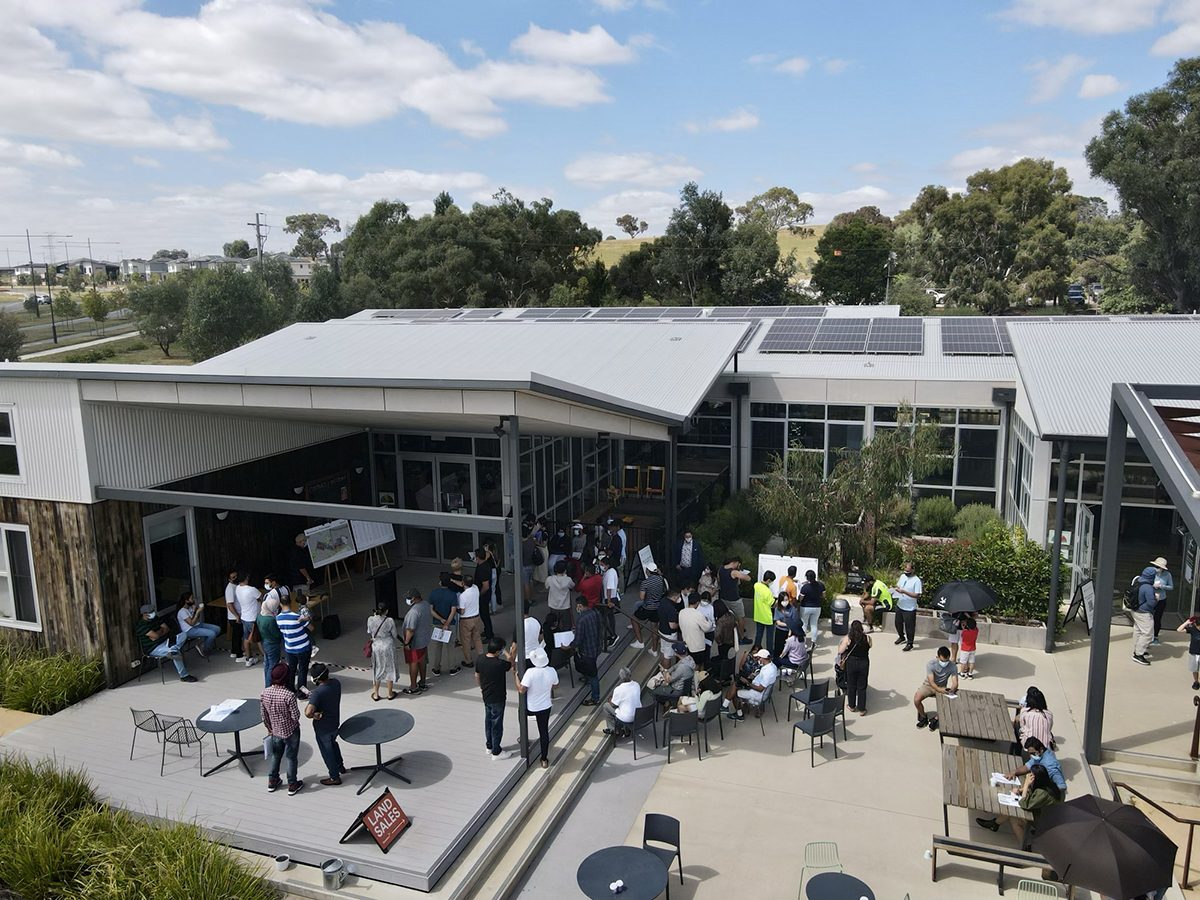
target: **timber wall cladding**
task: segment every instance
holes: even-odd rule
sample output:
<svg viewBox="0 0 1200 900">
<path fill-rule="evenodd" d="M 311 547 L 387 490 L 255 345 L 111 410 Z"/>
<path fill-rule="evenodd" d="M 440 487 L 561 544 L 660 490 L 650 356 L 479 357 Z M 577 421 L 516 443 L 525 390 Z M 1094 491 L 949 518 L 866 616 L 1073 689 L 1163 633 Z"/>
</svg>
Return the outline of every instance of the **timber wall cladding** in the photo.
<svg viewBox="0 0 1200 900">
<path fill-rule="evenodd" d="M 136 675 L 132 662 L 141 658 L 135 635 L 138 608 L 150 598 L 142 521 L 142 504 L 120 501 L 104 501 L 90 506 L 98 574 L 98 588 L 90 605 L 95 614 L 102 618 L 106 628 L 106 676 L 111 687 Z"/>
</svg>

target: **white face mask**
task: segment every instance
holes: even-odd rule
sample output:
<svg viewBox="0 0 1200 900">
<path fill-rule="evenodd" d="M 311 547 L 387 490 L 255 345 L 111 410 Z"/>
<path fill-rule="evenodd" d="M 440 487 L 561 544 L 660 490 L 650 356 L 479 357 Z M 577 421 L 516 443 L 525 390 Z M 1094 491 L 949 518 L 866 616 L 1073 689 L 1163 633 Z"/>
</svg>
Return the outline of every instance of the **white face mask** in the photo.
<svg viewBox="0 0 1200 900">
<path fill-rule="evenodd" d="M 413 604 L 413 600 L 410 598 L 406 598 L 406 604 L 407 606 L 411 606 Z"/>
<path fill-rule="evenodd" d="M 271 590 L 271 586 L 269 582 L 264 582 L 263 588 L 268 591 Z"/>
</svg>

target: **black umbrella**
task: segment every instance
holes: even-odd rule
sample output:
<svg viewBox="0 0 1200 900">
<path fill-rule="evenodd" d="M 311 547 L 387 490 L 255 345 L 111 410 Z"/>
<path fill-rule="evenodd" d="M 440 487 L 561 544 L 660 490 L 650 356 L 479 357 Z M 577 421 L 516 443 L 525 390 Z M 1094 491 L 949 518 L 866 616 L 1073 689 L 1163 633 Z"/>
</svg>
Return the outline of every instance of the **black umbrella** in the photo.
<svg viewBox="0 0 1200 900">
<path fill-rule="evenodd" d="M 993 591 L 981 582 L 973 580 L 963 580 L 945 583 L 935 594 L 933 604 L 934 609 L 948 613 L 971 613 L 981 611 L 997 603 L 998 599 Z"/>
<path fill-rule="evenodd" d="M 1070 801 L 1045 808 L 1039 818 L 1033 849 L 1043 855 L 1065 883 L 1086 888 L 1114 898 L 1132 898 L 1172 884 L 1174 862 L 1178 847 L 1143 813 L 1130 805 L 1086 795 Z"/>
</svg>

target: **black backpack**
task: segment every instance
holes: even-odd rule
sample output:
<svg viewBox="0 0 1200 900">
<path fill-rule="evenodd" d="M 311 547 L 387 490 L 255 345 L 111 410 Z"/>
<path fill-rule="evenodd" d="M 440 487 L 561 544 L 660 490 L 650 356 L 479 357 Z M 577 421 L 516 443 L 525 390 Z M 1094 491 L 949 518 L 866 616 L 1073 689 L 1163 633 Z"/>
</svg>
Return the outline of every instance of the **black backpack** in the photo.
<svg viewBox="0 0 1200 900">
<path fill-rule="evenodd" d="M 1139 595 L 1142 582 L 1141 576 L 1136 576 L 1124 593 L 1123 604 L 1126 609 L 1135 610 L 1139 607 L 1140 603 Z"/>
<path fill-rule="evenodd" d="M 326 640 L 334 640 L 341 636 L 342 631 L 339 616 L 335 614 L 327 614 L 321 619 L 322 637 Z"/>
</svg>

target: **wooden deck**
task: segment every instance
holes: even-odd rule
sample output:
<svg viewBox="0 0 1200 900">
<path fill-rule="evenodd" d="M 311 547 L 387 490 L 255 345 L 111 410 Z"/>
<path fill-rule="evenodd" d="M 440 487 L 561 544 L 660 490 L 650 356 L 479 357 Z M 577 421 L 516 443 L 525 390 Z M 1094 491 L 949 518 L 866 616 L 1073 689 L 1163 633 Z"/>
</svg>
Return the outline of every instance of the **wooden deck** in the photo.
<svg viewBox="0 0 1200 900">
<path fill-rule="evenodd" d="M 1014 770 L 1022 763 L 1020 758 L 1004 753 L 974 749 L 959 745 L 944 745 L 942 750 L 943 794 L 943 812 L 946 835 L 950 834 L 946 808 L 951 806 L 980 811 L 994 816 L 1003 815 L 1025 821 L 1032 821 L 1032 814 L 1022 808 L 1003 805 L 998 800 L 999 793 L 1014 790 L 1008 786 L 993 786 L 990 781 L 992 773 L 1006 773 Z"/>
</svg>

